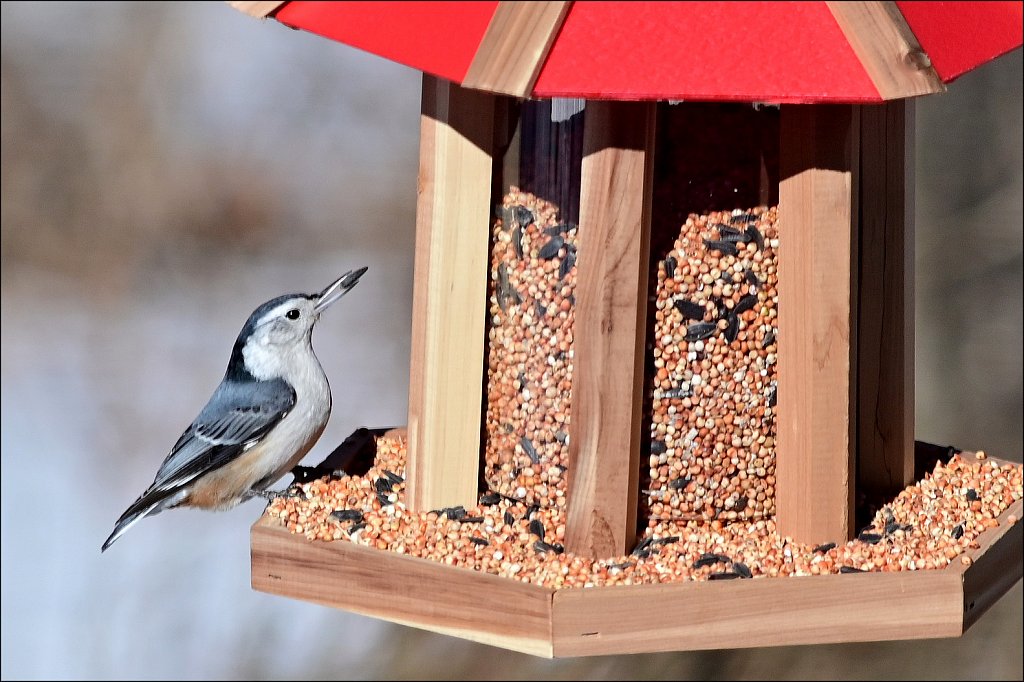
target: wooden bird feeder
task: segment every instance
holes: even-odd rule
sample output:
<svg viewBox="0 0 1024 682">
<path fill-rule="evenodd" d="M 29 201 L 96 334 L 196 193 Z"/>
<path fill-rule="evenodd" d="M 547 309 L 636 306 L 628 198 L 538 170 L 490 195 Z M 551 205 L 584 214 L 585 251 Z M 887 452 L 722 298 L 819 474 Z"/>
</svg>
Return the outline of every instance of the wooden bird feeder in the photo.
<svg viewBox="0 0 1024 682">
<path fill-rule="evenodd" d="M 755 488 L 738 488 L 723 502 L 708 472 L 705 504 L 688 510 L 727 519 L 755 518 L 754 505 L 775 522 L 779 534 L 806 543 L 845 542 L 857 537 L 856 497 L 894 496 L 916 480 L 915 459 L 932 450 L 913 438 L 914 98 L 944 91 L 948 81 L 1021 45 L 1021 3 L 845 2 L 530 2 L 232 2 L 238 9 L 366 50 L 424 71 L 405 503 L 413 511 L 475 505 L 484 488 L 523 498 L 522 461 L 553 473 L 536 501 L 565 507 L 565 550 L 590 558 L 629 554 L 652 507 L 692 484 L 688 477 L 651 481 L 664 440 L 674 438 L 675 453 L 693 440 L 651 425 L 667 390 L 654 381 L 663 300 L 691 318 L 688 336 L 718 335 L 763 349 L 777 336 L 777 371 L 754 398 L 766 423 L 773 420 L 774 461 L 762 461 Z M 529 653 L 558 656 L 806 643 L 958 636 L 1022 576 L 1021 533 L 1019 497 L 971 551 L 971 564 L 955 562 L 945 569 L 558 590 L 346 542 L 312 542 L 264 518 L 252 529 L 253 587 Z M 736 296 L 698 299 L 696 312 L 671 291 L 677 260 L 665 254 L 689 251 L 753 254 L 768 214 L 733 210 L 778 205 L 777 316 L 763 303 L 764 274 L 734 266 Z M 572 375 L 515 403 L 516 427 L 495 407 L 506 393 L 534 387 L 533 374 L 552 375 L 568 356 Z M 573 305 L 571 333 L 547 331 L 528 340 L 501 335 L 558 316 L 562 299 Z M 691 215 L 725 215 L 738 221 L 703 225 L 705 244 L 681 241 L 679 226 Z M 749 306 L 763 326 L 738 321 L 736 306 Z M 653 628 L 643 613 L 678 614 Z M 502 380 L 509 366 L 521 368 L 513 390 Z M 570 404 L 571 419 L 544 413 Z M 742 459 L 750 446 L 733 425 Z M 537 437 L 540 422 L 549 423 L 552 439 Z M 702 396 L 690 372 L 685 390 Z"/>
</svg>

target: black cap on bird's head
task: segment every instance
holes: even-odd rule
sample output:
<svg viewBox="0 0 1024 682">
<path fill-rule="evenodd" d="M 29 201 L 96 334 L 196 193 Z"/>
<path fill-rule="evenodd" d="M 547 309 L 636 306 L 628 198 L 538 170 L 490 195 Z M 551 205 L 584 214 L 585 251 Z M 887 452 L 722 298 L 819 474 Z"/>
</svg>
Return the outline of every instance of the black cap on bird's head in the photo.
<svg viewBox="0 0 1024 682">
<path fill-rule="evenodd" d="M 304 309 L 312 316 L 307 323 L 311 327 L 323 312 L 341 298 L 356 285 L 368 268 L 363 267 L 344 274 L 320 292 L 311 294 L 297 293 L 281 295 L 264 303 L 252 312 L 240 332 L 235 342 L 224 379 L 239 381 L 256 379 L 245 365 L 243 350 L 246 344 L 259 328 L 283 316 L 290 320 L 298 319 Z M 288 307 L 289 301 L 297 304 L 294 309 Z"/>
</svg>

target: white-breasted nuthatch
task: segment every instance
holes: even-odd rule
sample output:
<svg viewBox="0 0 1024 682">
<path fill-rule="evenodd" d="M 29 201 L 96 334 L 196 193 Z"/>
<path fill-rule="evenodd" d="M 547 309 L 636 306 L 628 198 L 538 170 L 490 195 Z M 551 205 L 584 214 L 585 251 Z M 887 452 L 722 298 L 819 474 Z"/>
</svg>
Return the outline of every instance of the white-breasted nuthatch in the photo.
<svg viewBox="0 0 1024 682">
<path fill-rule="evenodd" d="M 100 551 L 104 551 L 137 522 L 171 507 L 186 506 L 225 511 L 256 495 L 274 497 L 265 489 L 298 464 L 323 432 L 332 409 L 329 382 L 311 346 L 311 332 L 322 312 L 352 289 L 368 268 L 364 267 L 344 274 L 319 294 L 292 294 L 281 296 L 262 304 L 250 315 L 235 342 L 224 377 L 201 412 L 175 443 L 147 490 L 122 514 Z"/>
</svg>

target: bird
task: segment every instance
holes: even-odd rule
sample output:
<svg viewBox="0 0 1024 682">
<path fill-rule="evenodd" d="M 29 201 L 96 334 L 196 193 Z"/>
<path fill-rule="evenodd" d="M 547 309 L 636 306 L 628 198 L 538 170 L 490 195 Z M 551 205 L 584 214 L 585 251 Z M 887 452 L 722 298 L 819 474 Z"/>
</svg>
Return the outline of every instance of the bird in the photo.
<svg viewBox="0 0 1024 682">
<path fill-rule="evenodd" d="M 223 379 L 193 422 L 185 429 L 160 466 L 151 485 L 122 514 L 100 549 L 102 553 L 140 520 L 174 507 L 191 507 L 217 511 L 226 510 L 256 496 L 272 499 L 280 494 L 266 489 L 297 464 L 323 433 L 333 406 L 328 379 L 311 345 L 312 330 L 321 314 L 358 284 L 367 267 L 348 271 L 317 294 L 286 294 L 263 303 L 251 313 L 235 340 Z"/>
</svg>

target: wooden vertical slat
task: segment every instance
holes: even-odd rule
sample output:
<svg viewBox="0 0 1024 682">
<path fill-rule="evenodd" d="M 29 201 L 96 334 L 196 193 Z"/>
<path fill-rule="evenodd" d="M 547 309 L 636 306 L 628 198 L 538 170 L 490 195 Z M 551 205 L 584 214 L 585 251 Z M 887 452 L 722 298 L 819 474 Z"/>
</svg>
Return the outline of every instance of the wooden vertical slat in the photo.
<svg viewBox="0 0 1024 682">
<path fill-rule="evenodd" d="M 425 74 L 423 78 L 419 187 L 417 209 L 412 334 L 407 492 L 410 509 L 421 510 L 476 503 L 479 459 L 488 248 L 494 114 L 494 95 L 465 89 L 450 82 Z"/>
<path fill-rule="evenodd" d="M 844 541 L 851 536 L 853 512 L 856 395 L 856 249 L 859 110 L 853 105 L 783 105 L 781 113 L 779 295 L 776 519 L 779 532 L 802 542 Z"/>
<path fill-rule="evenodd" d="M 945 91 L 945 86 L 895 2 L 859 1 L 831 1 L 826 4 L 855 53 L 883 99 L 888 100 L 915 96 Z"/>
<path fill-rule="evenodd" d="M 627 552 L 635 540 L 641 416 L 655 105 L 650 103 L 598 101 L 588 102 L 585 122 L 574 333 L 574 358 L 569 458 L 570 462 L 566 538 L 566 549 L 589 556 L 614 556 Z"/>
<path fill-rule="evenodd" d="M 858 437 L 857 482 L 867 490 L 889 497 L 895 496 L 914 479 L 914 177 L 914 101 L 898 100 L 879 105 L 861 106 L 859 289 L 858 296 Z"/>
<path fill-rule="evenodd" d="M 572 2 L 513 2 L 503 1 L 499 3 L 463 80 L 463 86 L 528 98 Z"/>
</svg>

